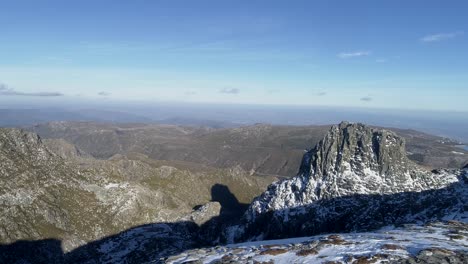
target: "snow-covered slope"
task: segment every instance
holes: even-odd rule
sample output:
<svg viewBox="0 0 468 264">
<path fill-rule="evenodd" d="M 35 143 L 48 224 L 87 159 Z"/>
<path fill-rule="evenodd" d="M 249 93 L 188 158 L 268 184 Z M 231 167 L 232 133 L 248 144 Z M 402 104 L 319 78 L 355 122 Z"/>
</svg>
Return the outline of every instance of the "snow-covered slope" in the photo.
<svg viewBox="0 0 468 264">
<path fill-rule="evenodd" d="M 335 231 L 365 230 L 395 223 L 420 222 L 444 218 L 467 220 L 466 208 L 468 199 L 467 182 L 468 174 L 466 170 L 443 170 L 427 171 L 417 166 L 406 157 L 404 140 L 391 131 L 373 129 L 362 124 L 352 124 L 344 122 L 331 129 L 315 148 L 305 153 L 298 175 L 290 179 L 277 182 L 269 186 L 267 191 L 255 199 L 247 211 L 241 224 L 228 230 L 226 236 L 228 242 L 297 236 L 302 233 L 312 234 Z"/>
<path fill-rule="evenodd" d="M 262 241 L 228 245 L 219 247 L 190 250 L 168 258 L 165 262 L 170 264 L 189 263 L 272 263 L 278 264 L 301 263 L 327 263 L 331 264 L 344 263 L 467 263 L 468 259 L 468 225 L 463 223 L 453 221 L 448 223 L 434 223 L 424 226 L 410 225 L 400 228 L 387 227 L 373 232 L 334 234 L 278 240 Z"/>
</svg>

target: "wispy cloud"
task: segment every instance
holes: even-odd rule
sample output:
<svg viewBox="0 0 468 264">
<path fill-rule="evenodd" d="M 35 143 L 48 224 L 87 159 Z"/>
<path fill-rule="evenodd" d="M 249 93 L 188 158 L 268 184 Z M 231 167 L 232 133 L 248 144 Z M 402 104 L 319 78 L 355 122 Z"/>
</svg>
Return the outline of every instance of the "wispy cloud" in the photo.
<svg viewBox="0 0 468 264">
<path fill-rule="evenodd" d="M 266 93 L 269 94 L 274 94 L 279 92 L 279 90 L 275 89 L 270 89 L 266 90 Z"/>
<path fill-rule="evenodd" d="M 5 85 L 0 83 L 0 95 L 7 96 L 21 96 L 50 97 L 54 97 L 63 96 L 63 94 L 58 92 L 24 92 L 18 91 Z"/>
<path fill-rule="evenodd" d="M 319 96 L 324 96 L 328 93 L 324 91 L 319 91 L 321 92 L 317 92 L 316 95 Z"/>
<path fill-rule="evenodd" d="M 219 90 L 220 93 L 227 94 L 238 94 L 240 93 L 240 89 L 236 88 L 223 88 Z"/>
<path fill-rule="evenodd" d="M 195 91 L 186 91 L 184 94 L 188 96 L 196 95 L 198 93 Z"/>
<path fill-rule="evenodd" d="M 360 100 L 365 102 L 369 102 L 373 100 L 373 98 L 369 96 L 365 96 L 365 97 L 360 98 Z"/>
<path fill-rule="evenodd" d="M 111 94 L 111 93 L 104 91 L 102 91 L 97 94 L 100 96 L 110 96 Z"/>
<path fill-rule="evenodd" d="M 371 53 L 371 51 L 357 51 L 353 52 L 343 52 L 338 54 L 337 56 L 340 58 L 345 59 L 358 57 L 369 56 Z"/>
<path fill-rule="evenodd" d="M 381 58 L 380 58 L 375 61 L 378 63 L 383 63 L 387 62 L 387 59 Z"/>
<path fill-rule="evenodd" d="M 423 42 L 436 42 L 451 39 L 464 34 L 464 32 L 462 31 L 455 31 L 457 32 L 441 33 L 435 34 L 423 36 L 420 40 Z"/>
</svg>

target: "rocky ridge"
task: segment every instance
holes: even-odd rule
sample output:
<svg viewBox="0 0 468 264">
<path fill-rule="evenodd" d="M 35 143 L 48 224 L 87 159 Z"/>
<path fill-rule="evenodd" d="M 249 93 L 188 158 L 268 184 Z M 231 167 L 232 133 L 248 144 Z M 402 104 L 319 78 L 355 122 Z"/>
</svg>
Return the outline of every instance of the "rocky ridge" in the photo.
<svg viewBox="0 0 468 264">
<path fill-rule="evenodd" d="M 147 224 L 185 222 L 187 226 L 202 225 L 220 213 L 220 203 L 211 202 L 210 189 L 216 182 L 228 190 L 228 185 L 242 200 L 248 201 L 263 189 L 266 183 L 257 182 L 255 178 L 246 178 L 247 173 L 240 171 L 225 171 L 217 170 L 197 172 L 191 172 L 173 167 L 142 157 L 114 157 L 110 160 L 96 160 L 63 141 L 43 140 L 35 134 L 18 129 L 0 129 L 0 241 L 2 245 L 22 240 L 34 241 L 47 238 L 60 239 L 66 253 L 91 241 L 115 234 L 136 226 Z M 192 210 L 194 206 L 206 204 L 200 207 L 206 210 Z M 177 229 L 185 230 L 184 224 Z"/>
<path fill-rule="evenodd" d="M 136 224 L 148 222 L 153 220 L 150 215 L 156 214 L 158 209 L 153 207 L 151 203 L 162 203 L 161 194 L 142 186 L 114 179 L 98 173 L 92 169 L 82 170 L 67 162 L 48 149 L 37 135 L 16 129 L 0 129 L 0 175 L 2 184 L 0 188 L 0 242 L 9 243 L 19 240 L 31 240 L 54 237 L 64 239 L 64 250 L 70 250 L 91 240 L 120 231 Z"/>
</svg>

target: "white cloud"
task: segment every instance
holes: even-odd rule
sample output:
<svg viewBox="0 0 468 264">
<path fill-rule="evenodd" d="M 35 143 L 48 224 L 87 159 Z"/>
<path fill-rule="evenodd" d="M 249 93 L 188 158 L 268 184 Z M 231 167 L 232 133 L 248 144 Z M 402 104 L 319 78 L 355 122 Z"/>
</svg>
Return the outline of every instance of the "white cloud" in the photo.
<svg viewBox="0 0 468 264">
<path fill-rule="evenodd" d="M 44 97 L 54 97 L 63 96 L 63 94 L 58 92 L 24 92 L 18 91 L 12 88 L 10 88 L 4 84 L 0 83 L 0 95 L 7 96 L 25 96 Z"/>
<path fill-rule="evenodd" d="M 365 97 L 360 98 L 360 100 L 365 102 L 369 102 L 373 100 L 373 98 L 369 96 L 365 96 Z"/>
<path fill-rule="evenodd" d="M 425 36 L 420 39 L 423 42 L 436 42 L 454 38 L 458 36 L 462 35 L 465 33 L 462 31 L 455 31 L 457 32 L 442 33 L 434 34 Z"/>
<path fill-rule="evenodd" d="M 236 94 L 240 93 L 240 89 L 236 88 L 224 88 L 218 91 L 221 93 L 228 94 Z"/>
<path fill-rule="evenodd" d="M 355 52 L 343 52 L 337 55 L 340 58 L 345 59 L 357 57 L 368 56 L 371 54 L 371 51 L 357 51 Z"/>
<path fill-rule="evenodd" d="M 197 92 L 195 91 L 189 90 L 191 91 L 186 91 L 184 94 L 188 96 L 192 96 L 197 94 Z"/>
<path fill-rule="evenodd" d="M 100 96 L 110 96 L 111 94 L 111 93 L 104 91 L 102 91 L 97 94 Z"/>
<path fill-rule="evenodd" d="M 274 94 L 279 92 L 281 90 L 273 89 L 270 89 L 266 90 L 266 93 L 269 94 Z"/>
<path fill-rule="evenodd" d="M 378 63 L 383 63 L 387 62 L 387 59 L 381 58 L 380 58 L 375 61 Z"/>
</svg>

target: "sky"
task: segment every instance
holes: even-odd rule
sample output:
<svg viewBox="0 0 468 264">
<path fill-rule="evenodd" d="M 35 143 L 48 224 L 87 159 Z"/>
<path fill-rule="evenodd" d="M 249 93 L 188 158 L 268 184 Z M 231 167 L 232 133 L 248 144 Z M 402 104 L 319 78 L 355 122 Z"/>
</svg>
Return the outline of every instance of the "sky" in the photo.
<svg viewBox="0 0 468 264">
<path fill-rule="evenodd" d="M 333 1 L 272 1 L 218 1 L 142 1 L 92 0 L 70 1 L 0 0 L 0 103 L 25 102 L 111 101 L 184 102 L 244 104 L 301 105 L 402 109 L 468 111 L 468 1 Z"/>
</svg>

